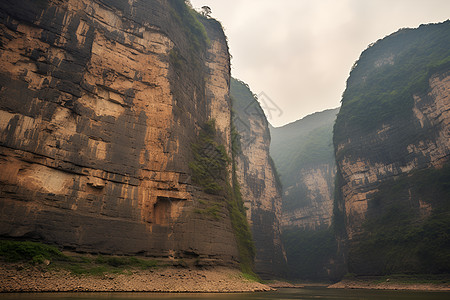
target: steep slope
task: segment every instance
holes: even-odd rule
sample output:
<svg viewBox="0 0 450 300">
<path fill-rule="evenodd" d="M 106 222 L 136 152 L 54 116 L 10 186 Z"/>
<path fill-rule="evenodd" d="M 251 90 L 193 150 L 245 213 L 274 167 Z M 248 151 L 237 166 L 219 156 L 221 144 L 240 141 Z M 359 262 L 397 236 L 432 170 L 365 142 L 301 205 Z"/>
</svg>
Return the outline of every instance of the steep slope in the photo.
<svg viewBox="0 0 450 300">
<path fill-rule="evenodd" d="M 423 25 L 416 29 L 403 29 L 377 42 L 364 51 L 352 70 L 342 100 L 342 106 L 334 128 L 334 142 L 338 172 L 338 190 L 335 207 L 336 226 L 341 232 L 340 242 L 347 241 L 349 272 L 359 274 L 424 273 L 450 272 L 450 246 L 448 236 L 450 232 L 450 174 L 449 159 L 450 153 L 450 20 L 440 24 Z"/>
<path fill-rule="evenodd" d="M 284 245 L 286 249 L 289 265 L 289 275 L 296 278 L 311 279 L 327 279 L 333 277 L 333 263 L 336 250 L 333 230 L 331 226 L 333 207 L 334 182 L 336 169 L 332 141 L 332 128 L 339 109 L 332 109 L 310 115 L 302 119 L 287 125 L 276 128 L 271 127 L 272 141 L 270 151 L 281 178 L 283 187 L 282 222 L 282 233 Z"/>
<path fill-rule="evenodd" d="M 288 227 L 292 226 L 313 229 L 323 226 L 329 226 L 331 221 L 334 184 L 335 162 L 332 144 L 332 128 L 339 109 L 332 109 L 310 115 L 302 119 L 287 125 L 276 128 L 271 127 L 272 141 L 270 151 L 278 171 L 280 173 L 284 191 L 283 200 L 283 210 L 282 227 Z"/>
<path fill-rule="evenodd" d="M 0 190 L 0 237 L 33 239 L 55 244 L 78 251 L 123 254 L 142 254 L 161 257 L 193 259 L 206 263 L 236 264 L 240 258 L 225 194 L 212 195 L 192 181 L 189 163 L 194 160 L 191 145 L 197 141 L 199 132 L 210 119 L 215 119 L 215 139 L 231 157 L 231 111 L 229 97 L 230 65 L 227 43 L 220 24 L 211 19 L 201 19 L 203 25 L 181 0 L 94 1 L 88 0 L 44 1 L 5 1 L 0 2 Z M 215 216 L 199 213 L 212 203 L 220 203 Z"/>
<path fill-rule="evenodd" d="M 269 155 L 270 136 L 267 119 L 262 109 L 247 85 L 241 81 L 232 78 L 230 90 L 233 104 L 233 123 L 237 131 L 235 135 L 236 167 L 237 180 L 241 188 L 242 197 L 247 211 L 247 217 L 250 224 L 256 249 L 255 270 L 265 278 L 273 274 L 281 275 L 285 272 L 286 262 L 284 251 L 281 243 L 280 228 L 281 206 L 281 188 L 277 180 L 276 171 Z"/>
</svg>

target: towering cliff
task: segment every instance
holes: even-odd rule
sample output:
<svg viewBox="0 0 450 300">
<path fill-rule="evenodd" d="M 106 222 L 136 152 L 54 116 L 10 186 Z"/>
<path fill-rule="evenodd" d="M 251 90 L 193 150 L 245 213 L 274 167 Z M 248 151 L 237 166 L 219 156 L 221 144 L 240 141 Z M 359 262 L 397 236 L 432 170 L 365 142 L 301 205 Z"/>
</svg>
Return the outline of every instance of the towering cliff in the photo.
<svg viewBox="0 0 450 300">
<path fill-rule="evenodd" d="M 78 251 L 123 254 L 140 254 L 172 258 L 194 258 L 205 263 L 236 264 L 240 258 L 225 194 L 209 194 L 191 179 L 189 164 L 194 158 L 191 147 L 207 121 L 215 118 L 216 140 L 231 157 L 231 111 L 229 97 L 230 65 L 227 43 L 220 24 L 210 19 L 198 19 L 183 1 L 136 0 L 132 1 L 69 0 L 0 1 L 0 213 L 0 236 L 10 238 L 36 239 Z M 199 213 L 212 203 L 218 204 L 215 216 Z"/>
<path fill-rule="evenodd" d="M 334 234 L 331 224 L 333 209 L 333 199 L 335 174 L 336 170 L 334 152 L 332 145 L 332 128 L 339 109 L 332 109 L 310 115 L 302 119 L 287 125 L 276 128 L 271 127 L 272 141 L 270 151 L 281 178 L 283 186 L 282 223 L 282 236 L 288 259 L 289 273 L 290 277 L 306 279 L 326 279 L 333 278 L 334 258 L 336 252 Z"/>
<path fill-rule="evenodd" d="M 334 128 L 334 142 L 338 173 L 338 189 L 335 206 L 336 227 L 340 230 L 340 245 L 347 241 L 347 258 L 349 272 L 359 274 L 422 273 L 450 272 L 450 246 L 448 237 L 450 233 L 450 164 L 450 20 L 440 24 L 423 25 L 416 29 L 403 29 L 377 42 L 364 51 L 352 70 L 342 100 L 342 106 Z"/>
<path fill-rule="evenodd" d="M 271 274 L 283 275 L 285 273 L 286 261 L 285 255 L 281 241 L 280 223 L 281 213 L 281 189 L 272 160 L 269 153 L 270 139 L 270 134 L 266 117 L 262 109 L 247 85 L 239 80 L 231 79 L 231 93 L 233 104 L 233 123 L 236 130 L 235 137 L 236 167 L 237 180 L 241 188 L 242 195 L 247 212 L 247 218 L 251 227 L 256 250 L 255 269 L 262 277 L 267 277 Z"/>
<path fill-rule="evenodd" d="M 315 229 L 323 226 L 328 227 L 331 222 L 334 186 L 335 164 L 334 153 L 332 145 L 332 129 L 339 109 L 332 109 L 310 115 L 300 120 L 278 128 L 271 127 L 272 141 L 270 151 L 280 176 L 283 187 L 283 208 L 282 227 L 295 227 L 309 229 Z"/>
</svg>

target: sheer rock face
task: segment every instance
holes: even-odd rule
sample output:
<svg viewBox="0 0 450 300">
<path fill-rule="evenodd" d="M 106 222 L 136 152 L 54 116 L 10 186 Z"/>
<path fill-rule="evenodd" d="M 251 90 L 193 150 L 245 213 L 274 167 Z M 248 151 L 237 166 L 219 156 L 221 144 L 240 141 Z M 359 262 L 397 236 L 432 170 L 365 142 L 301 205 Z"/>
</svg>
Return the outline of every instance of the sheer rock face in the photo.
<svg viewBox="0 0 450 300">
<path fill-rule="evenodd" d="M 439 168 L 449 161 L 450 151 L 450 72 L 436 74 L 429 79 L 430 92 L 425 95 L 414 95 L 413 118 L 407 122 L 387 125 L 361 140 L 355 141 L 351 137 L 344 143 L 337 145 L 337 157 L 341 157 L 338 161 L 340 172 L 343 178 L 342 193 L 345 209 L 347 224 L 347 235 L 350 240 L 362 230 L 362 225 L 369 211 L 369 204 L 371 197 L 378 191 L 377 184 L 400 175 L 416 170 L 430 167 Z M 397 140 L 402 137 L 402 128 L 416 126 L 421 129 L 425 129 L 428 134 L 425 139 L 418 138 L 415 142 L 408 144 L 405 150 L 407 154 L 403 156 L 392 156 L 383 162 L 373 160 L 379 153 L 380 147 L 389 152 L 390 141 Z M 354 147 L 362 147 L 357 157 L 340 156 L 340 151 L 350 145 Z M 411 205 L 418 208 L 426 215 L 432 209 L 426 203 L 422 203 L 415 197 L 410 198 L 420 202 Z"/>
<path fill-rule="evenodd" d="M 241 152 L 236 159 L 236 172 L 242 195 L 247 212 L 247 218 L 251 227 L 256 250 L 255 269 L 263 278 L 269 278 L 272 274 L 281 275 L 286 271 L 286 257 L 281 240 L 281 189 L 277 186 L 274 167 L 270 162 L 271 158 L 269 153 L 270 141 L 270 134 L 266 117 L 260 106 L 244 83 L 234 80 L 231 86 L 231 93 L 234 99 L 234 117 L 233 121 L 240 136 L 240 148 Z M 233 85 L 243 85 L 248 97 L 241 98 L 234 94 Z"/>
<path fill-rule="evenodd" d="M 334 181 L 336 172 L 334 153 L 332 145 L 332 127 L 340 109 L 336 108 L 312 114 L 289 124 L 276 128 L 270 127 L 272 140 L 270 150 L 281 179 L 283 186 L 281 227 L 282 231 L 282 238 L 287 255 L 288 263 L 288 277 L 305 280 L 335 280 L 336 259 L 333 250 L 334 245 L 331 227 L 333 208 Z M 320 249 L 320 253 L 316 251 L 311 249 Z"/>
<path fill-rule="evenodd" d="M 324 164 L 313 167 L 307 167 L 299 170 L 300 174 L 301 182 L 297 183 L 304 186 L 307 192 L 306 196 L 307 202 L 303 206 L 288 210 L 283 210 L 282 220 L 281 224 L 283 228 L 290 228 L 294 227 L 313 230 L 324 227 L 328 228 L 331 225 L 333 209 L 333 201 L 334 179 L 336 171 L 335 165 L 325 164 Z M 290 193 L 289 189 L 284 193 L 286 194 Z"/>
<path fill-rule="evenodd" d="M 270 151 L 281 177 L 284 191 L 283 196 L 282 223 L 283 229 L 297 228 L 311 230 L 328 228 L 331 224 L 333 205 L 334 182 L 336 171 L 334 152 L 332 145 L 332 137 L 333 125 L 340 108 L 336 108 L 314 113 L 294 122 L 278 128 L 271 127 L 272 142 Z"/>
<path fill-rule="evenodd" d="M 414 29 L 402 29 L 370 45 L 362 54 L 352 69 L 342 101 L 342 106 L 334 127 L 334 143 L 337 167 L 337 185 L 334 212 L 334 217 L 341 253 L 346 256 L 348 271 L 360 275 L 377 275 L 401 273 L 446 273 L 449 267 L 443 261 L 439 261 L 439 255 L 447 250 L 446 244 L 437 238 L 445 235 L 438 234 L 448 218 L 448 170 L 450 159 L 450 89 L 449 40 L 450 21 L 441 23 L 422 25 Z M 434 227 L 428 225 L 434 223 L 440 224 Z"/>
<path fill-rule="evenodd" d="M 281 193 L 276 184 L 272 167 L 269 162 L 269 151 L 270 137 L 268 133 L 267 124 L 263 118 L 252 117 L 250 120 L 250 131 L 241 132 L 244 139 L 250 138 L 245 133 L 249 133 L 255 138 L 252 143 L 243 148 L 243 155 L 237 159 L 237 172 L 245 207 L 247 208 L 247 219 L 251 226 L 254 241 L 256 249 L 255 266 L 255 270 L 265 278 L 272 274 L 282 275 L 286 260 L 281 240 L 280 218 L 281 216 Z"/>
<path fill-rule="evenodd" d="M 200 58 L 202 66 L 191 76 L 184 76 L 191 71 L 188 58 L 189 41 L 181 24 L 175 22 L 167 1 L 124 1 L 51 0 L 45 1 L 1 1 L 0 6 L 0 212 L 0 236 L 37 239 L 81 251 L 123 254 L 142 254 L 170 257 L 197 257 L 231 265 L 238 260 L 237 248 L 227 209 L 222 209 L 220 221 L 194 212 L 199 199 L 211 200 L 214 196 L 205 194 L 191 184 L 188 162 L 192 160 L 190 145 L 196 138 L 199 126 L 211 118 L 216 118 L 222 142 L 230 149 L 229 54 L 222 30 L 206 25 L 211 41 L 205 56 Z M 177 48 L 183 65 L 178 67 L 171 63 L 170 52 Z"/>
</svg>

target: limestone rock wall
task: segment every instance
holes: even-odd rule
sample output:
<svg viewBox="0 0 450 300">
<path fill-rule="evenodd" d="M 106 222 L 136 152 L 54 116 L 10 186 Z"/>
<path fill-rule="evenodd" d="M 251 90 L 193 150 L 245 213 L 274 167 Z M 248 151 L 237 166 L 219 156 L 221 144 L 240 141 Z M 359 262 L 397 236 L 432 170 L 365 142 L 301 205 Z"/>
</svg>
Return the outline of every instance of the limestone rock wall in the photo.
<svg viewBox="0 0 450 300">
<path fill-rule="evenodd" d="M 270 152 L 280 176 L 283 187 L 281 229 L 282 227 L 282 239 L 288 260 L 287 277 L 298 280 L 336 280 L 336 261 L 334 235 L 332 224 L 334 185 L 336 171 L 334 153 L 332 145 L 332 130 L 339 108 L 314 113 L 284 126 L 270 129 L 272 140 L 270 148 Z"/>
<path fill-rule="evenodd" d="M 327 228 L 331 225 L 334 187 L 334 180 L 336 172 L 334 153 L 332 145 L 332 135 L 333 127 L 339 108 L 314 113 L 292 123 L 276 128 L 270 127 L 272 140 L 270 151 L 280 176 L 283 187 L 283 205 L 282 228 L 289 228 L 296 227 L 301 229 L 312 230 Z"/>
<path fill-rule="evenodd" d="M 350 157 L 343 155 L 338 161 L 340 173 L 343 179 L 342 194 L 345 204 L 345 211 L 347 222 L 347 233 L 350 240 L 359 232 L 368 212 L 369 204 L 372 195 L 378 191 L 376 184 L 405 173 L 424 168 L 439 168 L 449 161 L 450 147 L 450 74 L 448 72 L 436 74 L 429 79 L 430 92 L 424 95 L 414 95 L 413 118 L 407 122 L 387 125 L 366 137 L 355 140 L 350 138 L 344 143 L 337 145 L 337 157 L 345 147 L 360 147 L 365 150 L 357 157 Z M 403 129 L 414 127 L 424 130 L 428 133 L 424 138 L 419 138 L 414 142 L 407 145 L 404 154 L 400 153 L 390 157 L 385 161 L 374 161 L 371 157 L 379 155 L 384 151 L 389 151 L 389 141 L 402 139 Z M 416 204 L 418 208 L 428 210 L 427 205 Z"/>
<path fill-rule="evenodd" d="M 447 235 L 446 224 L 449 215 L 448 200 L 448 173 L 450 157 L 450 68 L 448 61 L 450 55 L 449 46 L 450 21 L 442 23 L 423 25 L 415 29 L 403 29 L 373 44 L 363 52 L 351 72 L 342 101 L 342 106 L 334 128 L 334 142 L 337 166 L 337 189 L 334 211 L 335 222 L 342 254 L 346 255 L 349 272 L 364 275 L 380 275 L 394 273 L 446 273 L 450 267 L 440 256 L 448 255 L 448 247 L 438 239 Z"/>
<path fill-rule="evenodd" d="M 115 1 L 62 0 L 34 1 L 7 1 L 0 2 L 0 175 L 0 236 L 37 239 L 80 251 L 123 254 L 142 254 L 175 258 L 190 257 L 230 264 L 238 260 L 235 240 L 227 210 L 223 208 L 220 221 L 193 212 L 200 199 L 211 200 L 213 196 L 205 194 L 191 184 L 188 164 L 192 157 L 189 146 L 195 139 L 200 126 L 210 118 L 216 118 L 223 143 L 230 149 L 229 127 L 230 109 L 228 95 L 229 73 L 229 55 L 222 29 L 205 24 L 211 40 L 205 51 L 196 53 L 193 62 L 189 38 L 183 25 L 174 16 L 174 10 L 167 1 Z"/>
<path fill-rule="evenodd" d="M 281 189 L 276 183 L 274 166 L 269 155 L 270 139 L 270 134 L 267 121 L 263 111 L 246 85 L 236 79 L 232 79 L 231 94 L 234 100 L 233 104 L 234 112 L 233 122 L 239 135 L 240 152 L 236 160 L 236 172 L 247 212 L 247 218 L 251 227 L 256 250 L 255 269 L 263 278 L 275 274 L 279 275 L 285 273 L 286 257 L 282 244 L 280 223 L 281 219 Z"/>
<path fill-rule="evenodd" d="M 307 202 L 293 209 L 287 209 L 283 211 L 281 226 L 287 228 L 294 227 L 313 230 L 318 228 L 331 226 L 333 210 L 334 176 L 335 178 L 336 168 L 334 165 L 327 164 L 323 164 L 315 167 L 308 167 L 300 170 L 300 174 L 301 182 L 298 182 L 297 185 L 303 185 L 305 190 L 307 191 L 306 196 Z M 287 189 L 284 194 L 289 194 L 289 189 Z"/>
</svg>

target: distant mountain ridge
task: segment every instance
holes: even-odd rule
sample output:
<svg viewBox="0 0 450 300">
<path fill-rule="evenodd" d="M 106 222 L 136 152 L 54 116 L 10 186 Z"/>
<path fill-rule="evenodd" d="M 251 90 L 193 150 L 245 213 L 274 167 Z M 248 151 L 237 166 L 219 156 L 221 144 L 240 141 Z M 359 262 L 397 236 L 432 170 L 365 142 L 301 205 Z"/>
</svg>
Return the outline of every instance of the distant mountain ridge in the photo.
<svg viewBox="0 0 450 300">
<path fill-rule="evenodd" d="M 316 167 L 319 165 L 328 164 L 334 169 L 334 157 L 332 143 L 332 128 L 339 108 L 326 110 L 309 115 L 299 120 L 281 127 L 270 127 L 272 140 L 271 147 L 271 153 L 278 171 L 280 174 L 285 193 L 283 203 L 283 207 L 288 210 L 306 202 L 300 201 L 298 197 L 306 197 L 305 193 L 299 185 L 302 181 L 302 174 L 301 170 L 307 167 Z"/>
<path fill-rule="evenodd" d="M 332 222 L 334 181 L 336 171 L 332 140 L 333 125 L 340 108 L 314 113 L 294 122 L 278 128 L 270 127 L 272 139 L 271 148 L 271 154 L 280 175 L 283 188 L 282 224 L 283 240 L 289 263 L 289 276 L 294 278 L 311 279 L 329 279 L 333 268 L 333 259 L 336 249 L 334 234 L 330 226 Z"/>
</svg>

